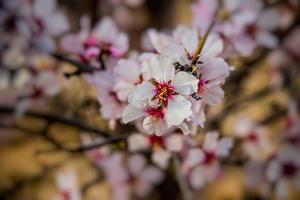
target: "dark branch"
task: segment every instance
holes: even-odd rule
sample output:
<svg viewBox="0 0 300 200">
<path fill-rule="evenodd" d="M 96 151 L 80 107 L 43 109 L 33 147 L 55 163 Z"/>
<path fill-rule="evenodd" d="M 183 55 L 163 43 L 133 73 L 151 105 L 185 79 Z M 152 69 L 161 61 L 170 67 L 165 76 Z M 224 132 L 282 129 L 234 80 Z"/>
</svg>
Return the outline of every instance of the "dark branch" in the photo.
<svg viewBox="0 0 300 200">
<path fill-rule="evenodd" d="M 51 56 L 57 59 L 57 60 L 69 63 L 75 66 L 79 72 L 88 73 L 94 73 L 92 72 L 99 70 L 94 67 L 88 64 L 83 63 L 69 58 L 67 56 L 57 53 L 52 53 Z"/>
<path fill-rule="evenodd" d="M 77 119 L 68 118 L 64 118 L 64 117 L 48 113 L 41 113 L 34 111 L 28 111 L 24 113 L 26 114 L 24 115 L 36 118 L 42 119 L 50 123 L 53 122 L 60 123 L 71 126 L 76 127 L 85 131 L 92 132 L 107 138 L 111 135 L 105 132 L 106 131 L 101 130 L 98 128 L 88 125 L 81 121 Z M 0 115 L 1 113 L 6 114 L 10 114 L 8 115 L 14 114 L 15 110 L 16 109 L 12 106 L 8 106 L 0 105 Z"/>
</svg>

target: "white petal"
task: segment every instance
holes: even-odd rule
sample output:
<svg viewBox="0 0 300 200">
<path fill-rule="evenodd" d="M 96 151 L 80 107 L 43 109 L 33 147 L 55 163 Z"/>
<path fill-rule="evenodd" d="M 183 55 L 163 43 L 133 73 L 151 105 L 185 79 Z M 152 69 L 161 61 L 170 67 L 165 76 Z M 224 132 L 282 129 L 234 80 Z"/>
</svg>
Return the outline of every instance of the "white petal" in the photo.
<svg viewBox="0 0 300 200">
<path fill-rule="evenodd" d="M 137 155 L 130 156 L 130 158 L 128 160 L 128 168 L 131 174 L 131 175 L 136 176 L 138 176 L 142 170 L 146 165 L 146 160 L 142 155 L 136 154 Z"/>
<path fill-rule="evenodd" d="M 47 27 L 47 31 L 52 35 L 54 36 L 58 36 L 64 33 L 70 29 L 69 24 L 67 20 L 66 16 L 61 13 L 54 13 L 56 14 L 52 14 L 51 17 L 48 17 L 45 22 Z"/>
<path fill-rule="evenodd" d="M 120 78 L 125 80 L 126 81 L 134 83 L 138 81 L 139 81 L 140 71 L 141 66 L 139 66 L 139 63 L 135 60 L 130 58 L 128 59 L 120 59 L 117 64 L 114 68 L 114 73 L 120 77 Z"/>
<path fill-rule="evenodd" d="M 140 179 L 146 182 L 153 184 L 159 183 L 162 179 L 163 178 L 163 174 L 161 170 L 153 166 L 149 166 L 145 168 L 142 172 L 140 176 Z"/>
<path fill-rule="evenodd" d="M 128 146 L 130 151 L 134 151 L 145 150 L 149 148 L 150 146 L 148 138 L 141 134 L 131 134 L 128 138 L 127 143 L 128 141 Z"/>
<path fill-rule="evenodd" d="M 165 34 L 161 33 L 159 33 L 155 30 L 152 29 L 148 31 L 148 35 L 153 46 L 156 50 L 158 53 L 162 53 L 162 49 L 163 49 L 170 44 L 173 43 L 173 39 Z"/>
<path fill-rule="evenodd" d="M 224 92 L 220 86 L 216 86 L 209 88 L 205 88 L 202 94 L 198 95 L 204 99 L 202 100 L 208 104 L 213 105 L 217 104 L 221 102 L 224 96 Z"/>
<path fill-rule="evenodd" d="M 160 135 L 162 135 L 166 132 L 169 127 L 167 123 L 163 120 L 156 119 L 150 116 L 148 117 L 146 117 L 143 122 L 143 128 L 145 129 L 146 133 Z"/>
<path fill-rule="evenodd" d="M 166 120 L 169 126 L 175 125 L 180 125 L 183 121 L 185 119 L 192 115 L 191 106 L 191 102 L 182 96 L 180 95 L 175 95 L 173 99 L 169 102 L 168 107 L 166 113 Z"/>
<path fill-rule="evenodd" d="M 210 59 L 205 62 L 205 64 L 200 67 L 201 80 L 202 79 L 206 81 L 208 80 L 210 82 L 207 84 L 207 88 L 208 87 L 215 85 L 220 84 L 225 82 L 225 78 L 229 76 L 230 68 L 223 58 L 219 58 L 215 59 Z"/>
<path fill-rule="evenodd" d="M 168 149 L 170 151 L 174 152 L 178 152 L 182 150 L 183 146 L 183 139 L 181 135 L 175 134 L 176 135 L 171 135 L 167 137 L 165 141 L 166 142 L 165 146 L 166 144 L 166 149 Z"/>
<path fill-rule="evenodd" d="M 101 21 L 97 23 L 92 33 L 92 35 L 93 35 L 98 38 L 102 40 L 101 41 L 109 42 L 113 42 L 116 38 L 118 33 L 117 27 L 114 21 L 109 17 L 106 17 L 101 20 Z"/>
<path fill-rule="evenodd" d="M 217 149 L 217 152 L 216 152 L 218 156 L 223 157 L 228 156 L 231 148 L 232 148 L 233 144 L 233 139 L 231 138 L 222 138 L 219 142 Z"/>
<path fill-rule="evenodd" d="M 257 35 L 257 42 L 262 45 L 266 47 L 271 48 L 275 47 L 278 43 L 278 38 L 277 40 L 276 36 L 269 32 L 265 31 L 260 31 Z"/>
<path fill-rule="evenodd" d="M 215 34 L 210 34 L 207 38 L 207 39 L 203 47 L 200 57 L 206 59 L 206 58 L 210 58 L 217 57 L 223 50 L 223 42 L 221 38 Z"/>
<path fill-rule="evenodd" d="M 216 150 L 218 143 L 218 139 L 219 135 L 218 132 L 209 132 L 207 133 L 206 133 L 204 141 L 203 147 L 205 150 L 212 151 Z"/>
<path fill-rule="evenodd" d="M 132 106 L 130 105 L 128 105 L 123 111 L 122 116 L 122 120 L 125 124 L 132 121 L 137 119 L 143 116 L 144 114 L 143 110 L 140 109 Z"/>
<path fill-rule="evenodd" d="M 154 90 L 154 86 L 148 81 L 144 81 L 144 82 L 137 86 L 129 96 L 128 98 L 128 102 L 133 105 L 137 107 L 142 107 L 144 102 L 146 102 L 152 98 L 155 95 Z"/>
<path fill-rule="evenodd" d="M 171 155 L 169 152 L 162 150 L 157 150 L 152 153 L 152 161 L 160 167 L 160 168 L 165 169 L 166 169 L 169 163 L 169 162 Z"/>
<path fill-rule="evenodd" d="M 176 92 L 183 95 L 187 95 L 192 94 L 196 92 L 198 88 L 198 79 L 192 75 L 185 72 L 179 72 L 175 74 L 173 82 L 174 87 Z"/>
<path fill-rule="evenodd" d="M 179 41 L 188 52 L 192 55 L 193 55 L 196 49 L 200 38 L 199 37 L 197 30 L 189 28 L 181 25 L 177 27 L 173 33 L 173 34 L 177 41 Z"/>
<path fill-rule="evenodd" d="M 129 82 L 121 81 L 117 82 L 114 86 L 113 89 L 117 94 L 118 99 L 124 102 L 126 102 L 130 93 L 134 90 L 135 86 L 135 85 Z"/>
<path fill-rule="evenodd" d="M 194 169 L 189 176 L 190 180 L 190 183 L 193 188 L 194 189 L 198 189 L 202 187 L 204 185 L 205 181 L 205 171 L 200 167 L 198 167 Z"/>
<path fill-rule="evenodd" d="M 183 164 L 183 170 L 186 171 L 187 171 L 204 160 L 204 154 L 202 150 L 198 148 L 194 148 L 190 150 L 189 150 L 188 154 Z"/>
<path fill-rule="evenodd" d="M 161 83 L 166 83 L 174 78 L 175 69 L 170 59 L 166 57 L 162 56 L 156 56 L 152 58 L 148 64 L 149 64 L 149 69 L 152 77 L 156 80 Z"/>
<path fill-rule="evenodd" d="M 55 11 L 56 7 L 56 0 L 36 0 L 38 1 L 34 1 L 33 7 L 33 11 L 35 15 L 40 17 L 43 16 L 47 17 L 47 16 L 51 15 L 51 13 Z"/>
</svg>

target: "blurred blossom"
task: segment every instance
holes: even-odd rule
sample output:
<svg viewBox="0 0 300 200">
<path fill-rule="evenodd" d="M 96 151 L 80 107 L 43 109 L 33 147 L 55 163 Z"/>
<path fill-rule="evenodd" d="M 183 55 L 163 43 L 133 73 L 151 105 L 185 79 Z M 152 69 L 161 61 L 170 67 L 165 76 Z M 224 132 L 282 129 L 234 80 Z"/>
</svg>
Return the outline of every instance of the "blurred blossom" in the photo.
<svg viewBox="0 0 300 200">
<path fill-rule="evenodd" d="M 208 182 L 216 180 L 222 173 L 222 169 L 220 163 L 220 159 L 224 158 L 228 156 L 233 145 L 233 141 L 232 138 L 223 138 L 219 139 L 219 134 L 216 132 L 208 132 L 205 136 L 202 147 L 191 148 L 188 152 L 183 162 L 182 167 L 182 171 L 186 176 L 190 184 L 193 189 L 198 189 L 204 186 Z"/>
<path fill-rule="evenodd" d="M 53 199 L 58 200 L 80 200 L 81 198 L 80 190 L 78 185 L 76 172 L 72 169 L 65 169 L 63 170 L 57 174 L 56 179 L 57 186 L 59 191 L 59 195 Z"/>
<path fill-rule="evenodd" d="M 268 156 L 272 150 L 270 142 L 266 134 L 266 132 L 265 128 L 257 125 L 252 121 L 246 118 L 242 118 L 237 122 L 236 127 L 236 132 L 237 136 L 243 139 L 243 145 L 244 149 L 247 154 L 247 155 L 251 157 L 251 159 L 259 159 L 267 155 Z"/>
</svg>

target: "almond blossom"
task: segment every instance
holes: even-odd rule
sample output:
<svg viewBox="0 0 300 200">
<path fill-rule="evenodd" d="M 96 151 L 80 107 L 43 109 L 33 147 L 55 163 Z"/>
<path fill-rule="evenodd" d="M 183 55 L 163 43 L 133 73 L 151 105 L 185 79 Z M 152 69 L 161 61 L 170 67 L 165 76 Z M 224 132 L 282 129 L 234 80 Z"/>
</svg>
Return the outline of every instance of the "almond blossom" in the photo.
<svg viewBox="0 0 300 200">
<path fill-rule="evenodd" d="M 114 21 L 109 17 L 105 17 L 95 25 L 94 29 L 91 30 L 90 25 L 90 20 L 86 17 L 81 17 L 81 28 L 82 30 L 78 33 L 71 33 L 65 36 L 61 40 L 61 47 L 66 51 L 77 55 L 82 62 L 89 63 L 97 67 L 102 67 L 104 60 L 100 60 L 102 59 L 115 58 L 120 58 L 125 54 L 128 49 L 128 36 L 124 33 L 119 31 Z M 114 65 L 114 63 L 109 65 Z"/>
<path fill-rule="evenodd" d="M 219 139 L 219 134 L 216 132 L 208 132 L 205 136 L 203 144 L 200 148 L 196 147 L 192 148 L 188 151 L 187 155 L 184 160 L 182 166 L 182 171 L 187 177 L 190 184 L 193 189 L 198 189 L 202 187 L 205 183 L 210 182 L 214 180 L 221 175 L 221 169 L 219 159 L 224 158 L 228 156 L 233 145 L 233 140 L 230 138 L 223 138 Z"/>
<path fill-rule="evenodd" d="M 134 90 L 135 86 L 139 84 L 145 80 L 149 80 L 150 78 L 150 73 L 148 68 L 144 64 L 154 55 L 144 53 L 139 56 L 135 55 L 133 55 L 127 59 L 120 59 L 114 68 L 114 73 L 116 78 L 116 82 L 114 85 L 114 90 L 115 90 L 118 97 L 121 101 L 127 101 L 129 94 Z"/>
<path fill-rule="evenodd" d="M 213 105 L 214 104 L 220 103 L 224 96 L 224 92 L 222 88 L 221 89 L 221 85 L 225 83 L 226 76 L 227 77 L 228 77 L 231 69 L 228 65 L 223 59 L 219 58 L 215 59 L 212 59 L 208 61 L 204 64 L 199 66 L 199 76 L 198 89 L 196 93 L 198 97 L 200 97 L 205 103 Z"/>
<path fill-rule="evenodd" d="M 61 35 L 66 32 L 69 28 L 69 24 L 66 17 L 62 12 L 57 10 L 57 0 L 34 0 L 32 1 L 22 1 L 21 5 L 19 3 L 20 9 L 21 20 L 18 24 L 18 28 L 24 36 L 25 37 L 33 42 L 39 50 L 49 51 L 53 51 L 56 47 L 55 43 L 54 38 Z"/>
<path fill-rule="evenodd" d="M 294 146 L 286 145 L 287 146 L 283 146 L 279 153 L 270 161 L 266 169 L 266 176 L 269 181 L 276 184 L 275 187 L 276 192 L 280 199 L 281 198 L 287 198 L 288 194 L 289 184 L 295 185 L 299 190 L 300 186 L 300 165 L 299 152 L 299 148 L 298 148 Z"/>
<path fill-rule="evenodd" d="M 241 118 L 237 123 L 235 127 L 237 134 L 237 136 L 242 138 L 244 141 L 243 145 L 246 152 L 252 159 L 261 159 L 265 157 L 270 155 L 270 154 L 273 150 L 271 145 L 270 142 L 267 137 L 265 128 L 257 125 L 249 119 L 247 118 Z"/>
<path fill-rule="evenodd" d="M 116 200 L 120 200 L 129 199 L 134 195 L 140 198 L 145 196 L 151 192 L 155 185 L 159 183 L 162 180 L 163 176 L 162 172 L 158 168 L 147 163 L 146 159 L 140 154 L 131 155 L 125 163 L 123 159 L 122 154 L 115 152 L 104 164 L 103 166 L 106 173 L 104 174 L 107 176 L 108 180 L 112 187 L 113 192 L 111 197 Z"/>
<path fill-rule="evenodd" d="M 165 169 L 167 168 L 172 153 L 178 153 L 183 150 L 184 144 L 184 137 L 181 135 L 172 133 L 166 134 L 162 136 L 144 134 L 140 133 L 133 133 L 127 139 L 129 151 L 133 152 L 144 151 L 150 150 L 152 154 L 151 155 L 152 162 L 159 166 L 160 168 Z"/>
<path fill-rule="evenodd" d="M 20 97 L 20 100 L 18 104 L 18 113 L 21 114 L 25 112 L 29 106 L 33 106 L 31 105 L 37 106 L 43 104 L 44 100 L 44 97 L 51 97 L 55 95 L 57 95 L 60 90 L 60 85 L 55 74 L 50 72 L 40 72 L 37 77 L 24 92 Z"/>
<path fill-rule="evenodd" d="M 209 34 L 204 44 L 200 55 L 195 55 L 196 50 L 199 43 L 202 37 L 201 37 L 196 29 L 190 28 L 186 26 L 179 26 L 173 31 L 172 35 L 168 35 L 154 31 L 149 32 L 149 36 L 152 43 L 154 47 L 158 53 L 166 56 L 172 59 L 173 62 L 179 62 L 180 65 L 193 64 L 193 60 L 198 57 L 199 63 L 204 62 L 208 59 L 215 58 L 220 55 L 223 49 L 223 43 L 220 37 L 214 34 Z"/>
<path fill-rule="evenodd" d="M 263 10 L 263 3 L 259 0 L 248 1 L 234 0 L 224 0 L 221 5 L 218 1 L 200 0 L 192 6 L 194 25 L 202 30 L 207 30 L 211 22 L 213 21 L 216 13 L 219 22 L 214 29 L 222 35 L 227 43 L 227 51 L 229 46 L 232 46 L 234 50 L 245 56 L 250 55 L 257 46 L 274 47 L 277 43 L 277 38 L 272 33 L 272 31 L 279 27 L 279 20 L 280 16 L 278 10 L 271 8 Z"/>
<path fill-rule="evenodd" d="M 135 89 L 130 95 L 128 99 L 129 104 L 123 112 L 122 117 L 124 124 L 142 117 L 144 118 L 144 128 L 150 133 L 161 134 L 171 127 L 180 125 L 183 121 L 185 119 L 191 115 L 191 104 L 184 96 L 192 94 L 197 90 L 197 79 L 193 76 L 185 72 L 179 72 L 175 73 L 175 69 L 170 59 L 162 56 L 155 56 L 149 61 L 148 66 L 152 79 L 143 82 L 135 88 Z"/>
<path fill-rule="evenodd" d="M 56 179 L 57 184 L 59 192 L 59 195 L 53 199 L 57 200 L 80 200 L 81 198 L 80 190 L 78 185 L 76 172 L 72 169 L 65 169 L 57 174 Z"/>
<path fill-rule="evenodd" d="M 119 99 L 117 94 L 115 90 L 114 89 L 115 80 L 115 76 L 111 69 L 103 72 L 97 72 L 91 75 L 86 75 L 85 78 L 90 84 L 96 88 L 97 94 L 97 99 L 102 106 L 100 108 L 100 112 L 102 117 L 109 120 L 109 125 L 111 129 L 114 129 L 116 124 L 116 120 L 118 120 L 121 116 L 122 112 L 126 105 L 121 99 Z"/>
</svg>

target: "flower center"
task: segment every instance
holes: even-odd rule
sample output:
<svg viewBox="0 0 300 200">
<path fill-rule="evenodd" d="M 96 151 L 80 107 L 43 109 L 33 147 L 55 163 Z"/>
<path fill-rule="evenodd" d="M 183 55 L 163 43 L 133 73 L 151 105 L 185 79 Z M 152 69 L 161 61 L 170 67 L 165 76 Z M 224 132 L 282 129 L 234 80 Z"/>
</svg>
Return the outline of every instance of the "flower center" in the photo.
<svg viewBox="0 0 300 200">
<path fill-rule="evenodd" d="M 149 138 L 150 144 L 153 146 L 157 146 L 155 145 L 162 147 L 165 145 L 165 141 L 164 140 L 161 136 L 158 136 L 154 134 L 150 136 Z"/>
<path fill-rule="evenodd" d="M 163 119 L 164 117 L 164 113 L 162 108 L 158 108 L 148 107 L 150 108 L 146 108 L 145 112 L 149 115 L 157 119 Z"/>
<path fill-rule="evenodd" d="M 168 104 L 168 100 L 173 98 L 173 94 L 174 96 L 176 93 L 173 86 L 171 85 L 171 81 L 170 81 L 167 83 L 160 83 L 153 79 L 151 82 L 155 87 L 155 93 L 156 93 L 154 97 L 152 98 L 158 100 L 160 104 L 164 107 L 166 107 Z"/>
<path fill-rule="evenodd" d="M 211 164 L 216 158 L 216 156 L 214 152 L 207 152 L 209 151 L 205 152 L 204 164 Z"/>
<path fill-rule="evenodd" d="M 282 166 L 282 175 L 286 176 L 287 177 L 294 177 L 297 172 L 298 168 L 297 167 L 294 163 L 290 162 L 286 162 L 288 163 L 284 163 Z"/>
<path fill-rule="evenodd" d="M 61 192 L 62 199 L 65 200 L 70 200 L 71 198 L 70 192 L 65 190 Z"/>
<path fill-rule="evenodd" d="M 251 142 L 255 143 L 258 142 L 258 138 L 256 132 L 252 131 L 250 132 L 249 132 L 246 139 L 247 139 Z"/>
<path fill-rule="evenodd" d="M 198 85 L 198 89 L 197 93 L 201 93 L 200 94 L 204 91 L 205 87 L 205 85 L 209 82 L 204 80 L 199 80 Z"/>
</svg>

